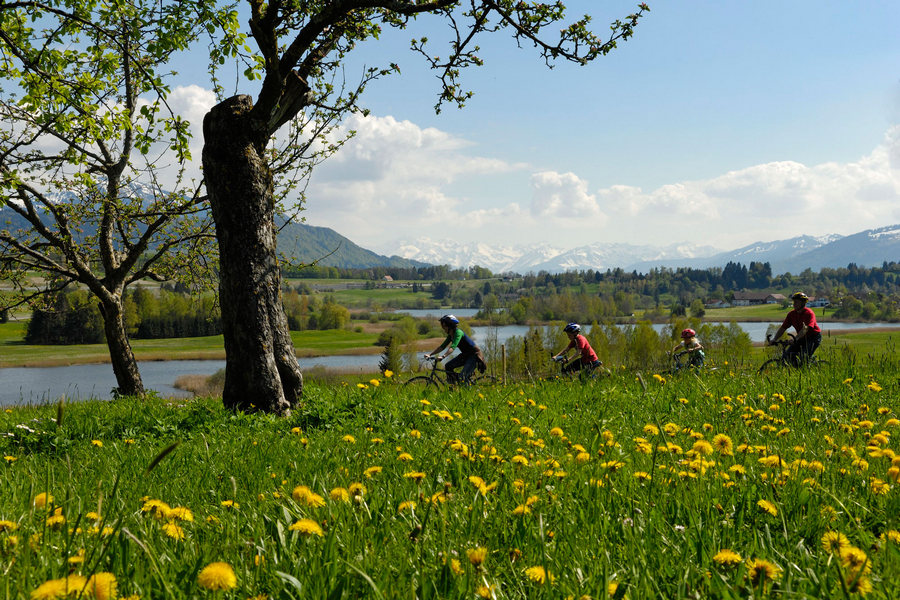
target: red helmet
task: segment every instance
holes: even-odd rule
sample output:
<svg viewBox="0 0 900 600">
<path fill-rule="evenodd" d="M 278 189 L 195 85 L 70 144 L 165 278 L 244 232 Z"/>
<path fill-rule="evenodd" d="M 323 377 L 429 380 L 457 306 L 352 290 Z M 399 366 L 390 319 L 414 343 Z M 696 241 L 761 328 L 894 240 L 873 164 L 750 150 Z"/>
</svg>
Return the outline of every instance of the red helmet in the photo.
<svg viewBox="0 0 900 600">
<path fill-rule="evenodd" d="M 683 330 L 682 329 L 681 336 L 683 339 L 688 339 L 696 336 L 696 332 L 693 329 L 687 328 Z"/>
</svg>

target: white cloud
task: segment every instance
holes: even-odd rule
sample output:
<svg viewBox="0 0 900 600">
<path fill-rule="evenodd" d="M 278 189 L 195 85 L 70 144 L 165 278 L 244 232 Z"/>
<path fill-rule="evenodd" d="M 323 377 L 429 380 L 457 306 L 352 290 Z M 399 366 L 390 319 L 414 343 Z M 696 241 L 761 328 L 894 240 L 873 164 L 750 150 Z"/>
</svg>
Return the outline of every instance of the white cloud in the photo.
<svg viewBox="0 0 900 600">
<path fill-rule="evenodd" d="M 534 216 L 540 218 L 569 219 L 593 219 L 595 223 L 598 218 L 604 218 L 597 201 L 596 197 L 588 192 L 588 183 L 573 173 L 560 173 L 549 171 L 543 171 L 532 175 L 531 181 L 533 192 L 531 211 Z"/>
<path fill-rule="evenodd" d="M 607 211 L 614 215 L 610 221 L 611 226 L 620 227 L 633 220 L 639 221 L 652 238 L 679 241 L 685 237 L 678 231 L 689 231 L 695 242 L 699 237 L 722 247 L 732 247 L 756 240 L 769 240 L 805 234 L 850 233 L 900 221 L 900 125 L 888 130 L 882 143 L 868 155 L 849 163 L 830 162 L 812 166 L 790 161 L 772 162 L 726 173 L 713 179 L 669 184 L 648 192 L 635 187 L 615 186 L 600 190 L 596 194 Z"/>
<path fill-rule="evenodd" d="M 465 179 L 483 176 L 500 176 L 521 170 L 523 165 L 477 155 L 470 142 L 435 128 L 421 128 L 410 122 L 388 117 L 353 115 L 336 135 L 352 130 L 357 133 L 339 152 L 318 167 L 313 175 L 307 194 L 309 201 L 305 215 L 311 223 L 328 225 L 360 242 L 391 239 L 428 231 L 440 236 L 453 237 L 453 223 L 469 223 L 459 215 L 467 211 L 472 217 L 487 218 L 465 208 L 469 198 L 453 196 L 448 187 Z"/>
</svg>

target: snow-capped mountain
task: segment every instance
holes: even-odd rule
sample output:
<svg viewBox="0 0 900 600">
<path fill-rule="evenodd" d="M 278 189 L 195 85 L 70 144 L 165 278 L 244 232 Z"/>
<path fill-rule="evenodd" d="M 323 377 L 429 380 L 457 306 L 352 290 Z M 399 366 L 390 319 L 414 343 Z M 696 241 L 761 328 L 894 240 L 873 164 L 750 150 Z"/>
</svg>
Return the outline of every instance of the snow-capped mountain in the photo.
<svg viewBox="0 0 900 600">
<path fill-rule="evenodd" d="M 789 239 L 755 243 L 733 250 L 721 251 L 711 247 L 685 243 L 661 247 L 598 243 L 566 250 L 547 245 L 531 246 L 495 246 L 483 243 L 467 244 L 451 241 L 436 241 L 425 238 L 405 243 L 391 252 L 405 258 L 436 264 L 448 264 L 455 267 L 483 266 L 495 272 L 563 272 L 569 270 L 603 270 L 617 268 L 646 272 L 655 267 L 691 267 L 695 268 L 724 267 L 729 261 L 747 265 L 751 262 L 769 262 L 774 273 L 798 273 L 807 268 L 817 271 L 823 268 L 842 268 L 853 262 L 860 266 L 879 266 L 885 261 L 897 261 L 900 257 L 900 224 L 864 231 L 848 236 L 833 234 L 821 236 L 804 235 Z"/>
<path fill-rule="evenodd" d="M 411 242 L 402 242 L 399 247 L 393 246 L 391 252 L 399 256 L 433 264 L 447 264 L 451 266 L 464 268 L 476 265 L 487 268 L 496 273 L 507 272 L 523 273 L 544 271 L 555 272 L 570 270 L 601 270 L 629 265 L 637 261 L 666 260 L 682 262 L 686 259 L 709 256 L 720 251 L 712 247 L 684 243 L 671 245 L 663 248 L 616 243 L 597 243 L 566 250 L 545 244 L 522 246 L 494 246 L 481 242 L 469 244 L 446 240 L 436 241 L 424 237 Z"/>
<path fill-rule="evenodd" d="M 492 245 L 480 242 L 466 244 L 450 240 L 434 240 L 427 238 L 419 238 L 413 241 L 402 241 L 398 246 L 391 244 L 389 252 L 402 258 L 413 257 L 417 261 L 433 264 L 446 264 L 453 267 L 464 268 L 479 266 L 487 268 L 496 273 L 511 271 L 520 272 L 522 266 L 544 261 L 560 254 L 564 250 L 545 245 L 516 247 L 500 245 Z"/>
</svg>

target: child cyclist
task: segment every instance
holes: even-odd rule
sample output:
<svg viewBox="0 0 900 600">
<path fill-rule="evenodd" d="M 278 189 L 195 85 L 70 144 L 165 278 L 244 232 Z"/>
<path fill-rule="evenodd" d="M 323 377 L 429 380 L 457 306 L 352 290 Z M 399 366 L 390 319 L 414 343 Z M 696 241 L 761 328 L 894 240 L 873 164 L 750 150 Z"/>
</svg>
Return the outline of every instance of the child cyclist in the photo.
<svg viewBox="0 0 900 600">
<path fill-rule="evenodd" d="M 441 360 L 452 354 L 455 349 L 459 349 L 459 354 L 444 365 L 449 383 L 455 383 L 459 381 L 468 382 L 476 367 L 482 373 L 487 369 L 483 353 L 469 336 L 464 333 L 459 327 L 459 320 L 452 314 L 442 315 L 439 321 L 441 326 L 447 336 L 443 343 L 430 354 L 426 354 L 425 358 L 432 358 L 446 348 L 444 354 L 434 359 Z M 454 370 L 462 366 L 462 371 L 458 375 Z"/>
<path fill-rule="evenodd" d="M 675 354 L 679 349 L 683 349 L 674 356 L 678 356 L 685 353 L 688 355 L 687 360 L 687 365 L 691 367 L 701 367 L 704 365 L 705 355 L 703 351 L 703 347 L 697 339 L 696 333 L 693 329 L 687 328 L 681 331 L 682 342 L 680 342 L 670 351 Z"/>
<path fill-rule="evenodd" d="M 564 331 L 569 338 L 570 342 L 566 348 L 551 358 L 554 360 L 566 360 L 569 349 L 576 349 L 576 354 L 581 353 L 576 358 L 564 366 L 562 370 L 564 374 L 571 373 L 584 369 L 594 369 L 602 364 L 597 355 L 584 335 L 581 335 L 581 328 L 579 324 L 575 323 L 569 323 L 564 327 Z"/>
</svg>

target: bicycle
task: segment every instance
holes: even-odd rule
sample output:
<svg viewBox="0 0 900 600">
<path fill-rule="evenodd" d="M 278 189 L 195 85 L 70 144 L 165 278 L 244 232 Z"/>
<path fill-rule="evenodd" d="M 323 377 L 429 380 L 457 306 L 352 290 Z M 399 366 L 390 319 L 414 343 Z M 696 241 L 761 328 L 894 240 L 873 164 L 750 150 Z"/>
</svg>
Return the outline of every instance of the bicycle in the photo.
<svg viewBox="0 0 900 600">
<path fill-rule="evenodd" d="M 777 340 L 772 343 L 771 336 L 767 334 L 766 339 L 767 345 L 781 346 L 780 355 L 767 360 L 758 368 L 758 373 L 762 373 L 773 370 L 778 367 L 797 367 L 806 366 L 810 367 L 827 365 L 827 361 L 821 360 L 814 355 L 807 355 L 802 352 L 799 355 L 800 364 L 795 364 L 788 354 L 788 348 L 792 345 L 796 337 L 792 334 L 788 334 L 788 339 Z"/>
<path fill-rule="evenodd" d="M 446 370 L 438 366 L 441 360 L 440 357 L 430 356 L 425 358 L 425 362 L 432 362 L 432 367 L 428 375 L 420 375 L 411 378 L 404 383 L 404 388 L 409 387 L 414 387 L 428 389 L 434 388 L 441 390 L 454 385 L 489 385 L 497 383 L 499 381 L 495 376 L 486 374 L 480 375 L 474 375 L 470 377 L 468 382 L 452 382 Z"/>
<path fill-rule="evenodd" d="M 608 371 L 604 369 L 601 363 L 595 367 L 593 366 L 582 367 L 580 370 L 567 372 L 563 370 L 569 361 L 564 357 L 551 357 L 551 360 L 559 365 L 559 372 L 555 374 L 555 378 L 570 377 L 578 376 L 583 381 L 596 379 Z M 580 360 L 579 356 L 572 360 Z"/>
</svg>

